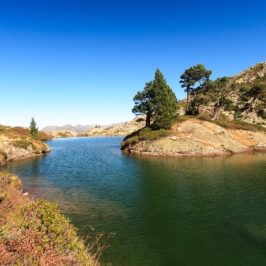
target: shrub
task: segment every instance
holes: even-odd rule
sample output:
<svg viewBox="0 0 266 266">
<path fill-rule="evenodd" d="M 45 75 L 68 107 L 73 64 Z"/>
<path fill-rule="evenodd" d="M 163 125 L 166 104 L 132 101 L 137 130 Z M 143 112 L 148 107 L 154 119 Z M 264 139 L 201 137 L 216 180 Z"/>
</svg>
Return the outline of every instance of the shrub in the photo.
<svg viewBox="0 0 266 266">
<path fill-rule="evenodd" d="M 56 204 L 54 204 L 44 200 L 38 200 L 40 201 L 30 203 L 21 207 L 20 212 L 15 215 L 16 219 L 7 220 L 0 232 L 0 252 L 4 250 L 1 260 L 4 265 L 89 265 L 95 265 L 91 255 L 88 253 L 83 241 L 77 236 L 77 230 L 74 226 L 70 224 L 69 220 L 59 213 Z"/>
</svg>

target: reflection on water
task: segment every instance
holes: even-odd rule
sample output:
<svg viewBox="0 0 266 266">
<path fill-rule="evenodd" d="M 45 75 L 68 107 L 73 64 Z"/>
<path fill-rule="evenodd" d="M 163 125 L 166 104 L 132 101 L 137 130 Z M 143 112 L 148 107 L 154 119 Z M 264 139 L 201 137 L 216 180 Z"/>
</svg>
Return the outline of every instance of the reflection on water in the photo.
<svg viewBox="0 0 266 266">
<path fill-rule="evenodd" d="M 92 225 L 101 231 L 116 232 L 116 237 L 112 243 L 112 248 L 107 250 L 102 258 L 102 264 L 110 263 L 116 265 L 266 265 L 265 233 L 266 227 L 266 192 L 265 161 L 266 155 L 262 153 L 237 155 L 230 157 L 200 158 L 147 158 L 133 157 L 122 154 L 119 149 L 120 138 L 89 138 L 58 140 L 49 142 L 53 153 L 41 159 L 13 163 L 8 166 L 8 170 L 21 176 L 26 190 L 36 197 L 43 197 L 57 202 L 64 213 L 80 228 Z"/>
</svg>

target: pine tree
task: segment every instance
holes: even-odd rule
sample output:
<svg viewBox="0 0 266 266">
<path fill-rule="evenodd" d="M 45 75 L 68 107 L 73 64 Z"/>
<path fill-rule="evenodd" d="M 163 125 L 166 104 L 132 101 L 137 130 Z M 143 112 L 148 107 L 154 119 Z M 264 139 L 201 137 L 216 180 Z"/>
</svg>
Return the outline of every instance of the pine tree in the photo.
<svg viewBox="0 0 266 266">
<path fill-rule="evenodd" d="M 146 116 L 146 127 L 151 127 L 155 129 L 170 129 L 173 121 L 176 117 L 177 106 L 176 99 L 175 95 L 171 89 L 167 84 L 165 78 L 158 68 L 155 73 L 155 77 L 153 81 L 146 83 L 144 90 L 139 92 L 135 95 L 134 100 L 135 104 L 132 110 L 136 115 L 145 114 Z M 154 122 L 151 126 L 151 121 L 152 119 Z"/>
<path fill-rule="evenodd" d="M 182 84 L 181 87 L 185 88 L 185 92 L 187 93 L 187 98 L 186 111 L 188 114 L 191 106 L 191 95 L 195 93 L 197 89 L 198 89 L 207 81 L 208 81 L 210 76 L 212 72 L 211 70 L 206 70 L 204 66 L 205 65 L 199 64 L 196 65 L 191 67 L 185 70 L 185 71 L 180 77 L 180 83 Z"/>
<path fill-rule="evenodd" d="M 170 129 L 173 122 L 177 115 L 176 113 L 177 109 L 177 106 L 176 97 L 174 93 L 168 85 L 163 75 L 159 69 L 157 69 L 155 73 L 155 77 L 152 85 L 154 93 L 153 106 L 154 104 L 154 122 L 152 126 L 155 129 Z"/>
<path fill-rule="evenodd" d="M 33 139 L 38 139 L 38 130 L 37 125 L 33 117 L 30 124 L 30 132 Z"/>
</svg>

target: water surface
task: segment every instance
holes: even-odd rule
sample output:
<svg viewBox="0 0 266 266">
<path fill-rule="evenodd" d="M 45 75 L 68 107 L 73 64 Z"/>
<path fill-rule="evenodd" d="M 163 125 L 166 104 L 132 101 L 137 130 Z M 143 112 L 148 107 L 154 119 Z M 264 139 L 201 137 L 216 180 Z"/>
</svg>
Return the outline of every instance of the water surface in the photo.
<svg viewBox="0 0 266 266">
<path fill-rule="evenodd" d="M 64 213 L 86 234 L 88 225 L 93 225 L 97 230 L 116 233 L 115 237 L 110 243 L 112 247 L 105 251 L 102 257 L 103 265 L 228 265 L 266 265 L 266 155 L 262 153 L 237 155 L 230 157 L 200 158 L 144 158 L 127 156 L 119 151 L 121 137 L 99 137 L 95 138 L 80 138 L 55 140 L 48 143 L 52 149 L 52 153 L 43 158 L 10 163 L 6 169 L 22 177 L 24 187 L 31 195 L 48 199 L 57 202 Z"/>
</svg>

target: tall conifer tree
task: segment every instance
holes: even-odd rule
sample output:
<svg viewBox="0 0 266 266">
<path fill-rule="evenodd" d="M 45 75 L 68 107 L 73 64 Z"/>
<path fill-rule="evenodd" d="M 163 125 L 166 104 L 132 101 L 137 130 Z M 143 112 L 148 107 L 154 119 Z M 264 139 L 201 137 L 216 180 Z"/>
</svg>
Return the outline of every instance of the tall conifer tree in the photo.
<svg viewBox="0 0 266 266">
<path fill-rule="evenodd" d="M 158 68 L 155 73 L 155 77 L 153 81 L 146 83 L 144 90 L 139 92 L 135 95 L 134 100 L 135 104 L 132 110 L 136 115 L 145 114 L 146 116 L 146 127 L 151 127 L 155 129 L 170 129 L 173 121 L 176 117 L 177 106 L 176 99 L 175 95 L 171 89 L 167 84 L 165 79 L 163 75 Z M 154 120 L 153 124 L 151 124 L 151 120 Z"/>
<path fill-rule="evenodd" d="M 173 122 L 177 115 L 176 113 L 177 109 L 176 97 L 174 93 L 170 87 L 168 85 L 162 73 L 158 68 L 155 73 L 155 77 L 153 82 L 154 98 L 153 100 L 154 104 L 154 122 L 152 126 L 155 129 L 170 129 Z"/>
</svg>

